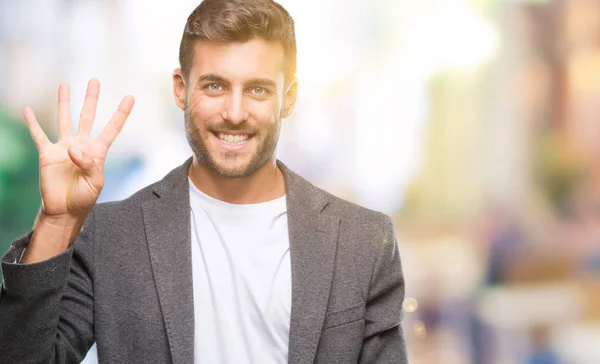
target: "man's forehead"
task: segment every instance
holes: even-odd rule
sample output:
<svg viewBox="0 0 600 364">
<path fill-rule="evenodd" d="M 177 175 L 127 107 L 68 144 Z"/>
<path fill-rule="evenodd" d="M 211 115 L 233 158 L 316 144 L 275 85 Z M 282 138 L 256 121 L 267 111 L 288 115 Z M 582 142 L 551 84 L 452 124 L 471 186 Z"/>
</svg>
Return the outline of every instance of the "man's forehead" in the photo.
<svg viewBox="0 0 600 364">
<path fill-rule="evenodd" d="M 194 58 L 193 67 L 196 74 L 206 72 L 223 74 L 250 73 L 259 73 L 263 75 L 254 74 L 252 77 L 262 76 L 263 77 L 275 77 L 284 71 L 284 49 L 280 42 L 276 41 L 269 41 L 259 38 L 255 38 L 244 42 L 222 42 L 202 40 L 196 43 L 194 49 Z"/>
</svg>

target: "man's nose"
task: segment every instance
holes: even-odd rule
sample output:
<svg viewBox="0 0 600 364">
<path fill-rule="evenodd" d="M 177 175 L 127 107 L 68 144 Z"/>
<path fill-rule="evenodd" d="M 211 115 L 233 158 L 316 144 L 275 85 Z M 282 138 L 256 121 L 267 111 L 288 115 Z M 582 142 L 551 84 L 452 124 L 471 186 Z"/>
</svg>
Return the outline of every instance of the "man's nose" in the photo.
<svg viewBox="0 0 600 364">
<path fill-rule="evenodd" d="M 222 116 L 224 119 L 229 121 L 234 124 L 241 123 L 247 120 L 249 115 L 245 108 L 245 104 L 243 94 L 242 92 L 231 92 L 228 96 L 225 105 Z"/>
</svg>

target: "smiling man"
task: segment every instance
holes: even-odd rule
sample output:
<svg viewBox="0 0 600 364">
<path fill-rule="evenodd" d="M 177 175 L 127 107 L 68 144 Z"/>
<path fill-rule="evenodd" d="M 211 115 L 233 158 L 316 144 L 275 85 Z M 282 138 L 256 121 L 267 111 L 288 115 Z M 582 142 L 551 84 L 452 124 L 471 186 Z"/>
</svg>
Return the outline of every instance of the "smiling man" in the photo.
<svg viewBox="0 0 600 364">
<path fill-rule="evenodd" d="M 296 99 L 296 47 L 293 21 L 285 9 L 271 0 L 205 0 L 189 16 L 180 46 L 180 66 L 173 74 L 174 101 L 184 111 L 186 134 L 194 156 L 162 179 L 120 202 L 95 204 L 104 183 L 103 167 L 108 149 L 119 133 L 133 107 L 133 97 L 127 96 L 97 139 L 90 136 L 100 87 L 95 79 L 89 83 L 77 133 L 72 135 L 68 84 L 59 86 L 59 141 L 50 143 L 29 107 L 24 110 L 25 119 L 39 152 L 42 207 L 31 233 L 14 241 L 2 261 L 5 279 L 0 291 L 0 363 L 80 363 L 93 343 L 97 343 L 99 363 L 209 363 L 213 364 L 404 363 L 408 362 L 400 323 L 404 281 L 391 218 L 337 198 L 312 185 L 274 158 L 282 122 L 292 112 Z"/>
</svg>

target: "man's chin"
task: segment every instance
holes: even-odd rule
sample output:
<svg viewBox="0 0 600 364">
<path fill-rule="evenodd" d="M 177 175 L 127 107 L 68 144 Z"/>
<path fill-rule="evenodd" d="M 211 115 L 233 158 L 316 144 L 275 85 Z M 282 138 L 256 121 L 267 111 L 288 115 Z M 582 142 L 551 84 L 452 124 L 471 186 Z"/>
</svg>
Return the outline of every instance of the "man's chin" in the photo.
<svg viewBox="0 0 600 364">
<path fill-rule="evenodd" d="M 223 178 L 236 179 L 247 177 L 250 173 L 245 169 L 241 169 L 225 168 L 218 167 L 215 171 L 217 175 Z"/>
<path fill-rule="evenodd" d="M 252 173 L 251 168 L 250 162 L 242 161 L 227 161 L 219 160 L 215 161 L 213 158 L 213 166 L 214 172 L 221 177 L 226 178 L 241 178 L 246 177 Z"/>
<path fill-rule="evenodd" d="M 210 170 L 216 175 L 222 178 L 231 178 L 231 179 L 248 177 L 263 166 L 265 162 L 260 162 L 260 160 L 255 153 L 229 152 L 223 153 L 222 151 L 209 153 L 204 153 L 196 153 L 198 159 Z"/>
</svg>

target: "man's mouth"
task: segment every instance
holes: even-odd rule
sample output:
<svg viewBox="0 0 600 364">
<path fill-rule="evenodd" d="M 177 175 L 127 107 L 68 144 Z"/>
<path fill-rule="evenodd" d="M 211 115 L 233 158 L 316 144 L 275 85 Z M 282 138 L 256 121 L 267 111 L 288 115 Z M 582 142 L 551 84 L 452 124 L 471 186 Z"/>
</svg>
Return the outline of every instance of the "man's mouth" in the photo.
<svg viewBox="0 0 600 364">
<path fill-rule="evenodd" d="M 236 147 L 240 147 L 246 144 L 249 139 L 253 137 L 253 134 L 244 133 L 238 132 L 212 132 L 225 146 Z"/>
<path fill-rule="evenodd" d="M 244 143 L 248 140 L 248 136 L 247 134 L 235 135 L 223 133 L 218 133 L 217 135 L 220 140 L 228 144 L 235 145 L 240 145 Z"/>
</svg>

